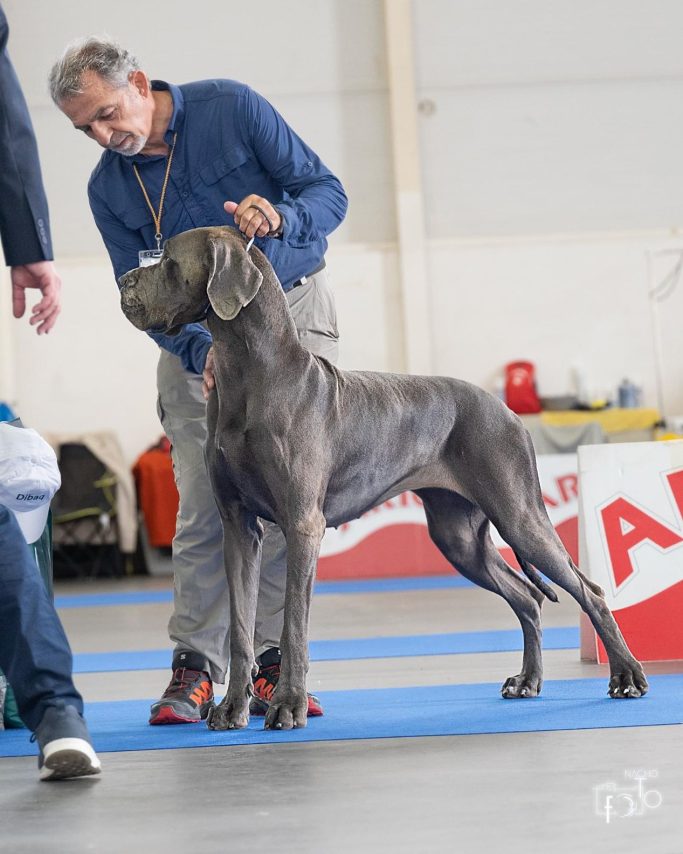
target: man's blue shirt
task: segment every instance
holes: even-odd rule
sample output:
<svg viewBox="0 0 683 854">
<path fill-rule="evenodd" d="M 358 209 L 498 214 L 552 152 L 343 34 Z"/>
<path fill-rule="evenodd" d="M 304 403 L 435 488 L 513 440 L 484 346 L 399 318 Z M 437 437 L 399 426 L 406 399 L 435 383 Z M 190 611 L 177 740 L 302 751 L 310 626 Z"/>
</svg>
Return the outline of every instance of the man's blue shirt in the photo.
<svg viewBox="0 0 683 854">
<path fill-rule="evenodd" d="M 238 203 L 251 193 L 265 197 L 280 211 L 285 221 L 281 239 L 257 238 L 255 243 L 268 257 L 285 291 L 289 290 L 294 282 L 319 267 L 327 247 L 326 235 L 339 225 L 346 213 L 347 199 L 340 182 L 264 98 L 243 84 L 228 80 L 210 80 L 176 86 L 154 80 L 151 88 L 169 90 L 173 100 L 173 111 L 164 140 L 170 145 L 177 134 L 161 225 L 164 240 L 195 227 L 231 224 L 222 204 L 229 200 Z M 152 204 L 157 211 L 168 160 L 165 156 L 125 156 L 106 150 L 92 174 L 87 188 L 92 211 L 109 253 L 117 280 L 123 273 L 138 266 L 138 251 L 156 247 L 154 221 L 132 168 L 135 162 Z M 186 369 L 201 374 L 212 338 L 201 324 L 187 324 L 177 336 L 151 335 L 159 345 L 179 356 Z"/>
</svg>

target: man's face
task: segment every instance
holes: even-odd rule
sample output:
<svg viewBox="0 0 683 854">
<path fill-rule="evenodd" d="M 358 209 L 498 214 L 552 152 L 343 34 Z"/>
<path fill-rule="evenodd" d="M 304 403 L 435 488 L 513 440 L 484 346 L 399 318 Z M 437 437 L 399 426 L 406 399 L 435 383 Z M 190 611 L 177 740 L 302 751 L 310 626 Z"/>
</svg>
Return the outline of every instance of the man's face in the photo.
<svg viewBox="0 0 683 854">
<path fill-rule="evenodd" d="M 115 88 L 93 71 L 85 71 L 82 78 L 83 92 L 63 102 L 59 106 L 76 127 L 104 148 L 126 156 L 132 156 L 142 151 L 147 142 L 151 129 L 153 100 L 145 75 L 141 72 L 136 72 L 130 76 L 128 83 L 124 88 Z"/>
</svg>

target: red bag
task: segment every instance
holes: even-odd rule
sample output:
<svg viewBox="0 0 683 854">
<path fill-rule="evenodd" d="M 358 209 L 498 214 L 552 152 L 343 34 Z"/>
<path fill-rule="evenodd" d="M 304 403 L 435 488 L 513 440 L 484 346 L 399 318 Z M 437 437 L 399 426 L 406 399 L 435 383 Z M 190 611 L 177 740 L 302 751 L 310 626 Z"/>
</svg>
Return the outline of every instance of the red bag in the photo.
<svg viewBox="0 0 683 854">
<path fill-rule="evenodd" d="M 169 440 L 163 435 L 157 445 L 149 449 L 138 458 L 133 469 L 137 488 L 139 505 L 142 511 L 147 534 L 150 545 L 156 547 L 170 547 L 176 532 L 176 520 L 179 503 L 179 498 L 174 478 Z"/>
<path fill-rule="evenodd" d="M 526 361 L 509 362 L 505 367 L 505 399 L 508 406 L 512 411 L 518 414 L 529 414 L 541 412 L 541 404 L 536 392 L 535 369 L 533 363 Z"/>
</svg>

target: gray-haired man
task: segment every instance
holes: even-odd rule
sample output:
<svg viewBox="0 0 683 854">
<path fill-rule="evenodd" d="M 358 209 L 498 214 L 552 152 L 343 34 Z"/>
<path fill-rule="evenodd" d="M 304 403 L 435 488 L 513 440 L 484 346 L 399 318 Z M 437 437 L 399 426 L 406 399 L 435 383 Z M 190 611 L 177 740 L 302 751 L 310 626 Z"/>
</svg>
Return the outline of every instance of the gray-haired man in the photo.
<svg viewBox="0 0 683 854">
<path fill-rule="evenodd" d="M 273 265 L 287 297 L 302 343 L 315 353 L 336 360 L 338 343 L 335 307 L 325 268 L 326 237 L 345 217 L 347 200 L 340 182 L 265 99 L 243 84 L 228 80 L 208 80 L 177 86 L 150 80 L 130 54 L 112 42 L 92 38 L 70 47 L 50 73 L 52 99 L 79 129 L 106 149 L 89 182 L 90 205 L 118 276 L 152 259 L 164 240 L 187 229 L 223 223 L 226 212 L 247 237 L 254 237 Z M 173 660 L 173 678 L 162 698 L 152 706 L 150 723 L 184 723 L 205 718 L 213 699 L 211 680 L 224 683 L 228 658 L 229 600 L 223 563 L 221 527 L 204 464 L 203 451 L 206 428 L 202 374 L 211 388 L 211 336 L 202 324 L 190 324 L 174 337 L 152 334 L 162 349 L 158 369 L 158 407 L 162 424 L 171 441 L 180 502 L 174 546 L 175 602 L 168 633 L 176 645 Z M 264 715 L 279 675 L 279 642 L 283 621 L 286 545 L 279 529 L 269 525 L 264 540 L 255 643 L 260 670 L 255 680 L 251 713 Z M 318 699 L 309 696 L 309 715 L 323 714 Z"/>
</svg>

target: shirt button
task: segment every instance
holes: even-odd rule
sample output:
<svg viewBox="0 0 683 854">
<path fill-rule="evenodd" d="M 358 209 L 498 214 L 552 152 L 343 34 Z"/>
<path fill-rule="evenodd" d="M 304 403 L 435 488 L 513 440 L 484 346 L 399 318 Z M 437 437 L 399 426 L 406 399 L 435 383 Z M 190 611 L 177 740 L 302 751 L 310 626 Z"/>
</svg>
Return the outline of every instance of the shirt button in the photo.
<svg viewBox="0 0 683 854">
<path fill-rule="evenodd" d="M 187 198 L 189 195 L 189 191 L 183 191 L 181 195 L 183 199 L 184 198 Z"/>
</svg>

